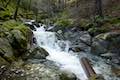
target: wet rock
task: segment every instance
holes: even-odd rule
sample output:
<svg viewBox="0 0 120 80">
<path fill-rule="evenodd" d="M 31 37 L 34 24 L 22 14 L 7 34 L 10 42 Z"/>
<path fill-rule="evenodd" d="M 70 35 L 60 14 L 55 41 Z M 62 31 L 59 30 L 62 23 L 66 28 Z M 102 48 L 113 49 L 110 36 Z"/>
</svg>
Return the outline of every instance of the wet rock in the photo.
<svg viewBox="0 0 120 80">
<path fill-rule="evenodd" d="M 84 31 L 80 31 L 72 32 L 74 31 L 69 31 L 64 33 L 64 38 L 70 41 L 71 42 L 70 47 L 71 45 L 71 49 L 79 48 L 79 50 L 86 51 L 88 51 L 90 49 L 91 43 L 91 37 L 88 32 Z"/>
<path fill-rule="evenodd" d="M 34 25 L 28 24 L 25 25 L 28 26 L 29 26 L 31 30 L 32 30 L 36 31 L 36 27 L 35 29 Z"/>
<path fill-rule="evenodd" d="M 77 47 L 70 47 L 69 50 L 71 51 L 72 50 L 74 52 L 78 52 L 83 51 L 79 46 Z"/>
<path fill-rule="evenodd" d="M 59 80 L 77 80 L 77 78 L 74 74 L 67 71 L 62 71 L 61 79 Z"/>
<path fill-rule="evenodd" d="M 104 54 L 102 53 L 107 53 L 107 49 L 109 42 L 107 42 L 103 40 L 99 39 L 101 40 L 96 40 L 98 41 L 94 40 L 92 44 L 91 52 L 96 54 L 97 55 Z"/>
<path fill-rule="evenodd" d="M 120 77 L 120 68 L 116 67 L 112 67 L 112 71 L 114 74 L 115 75 L 118 77 Z"/>
<path fill-rule="evenodd" d="M 93 43 L 91 49 L 91 53 L 95 54 L 96 55 L 102 56 L 103 58 L 107 58 L 111 60 L 109 61 L 116 64 L 120 64 L 120 60 L 119 62 L 120 58 L 120 53 L 119 55 L 120 51 L 120 32 L 107 32 L 109 33 L 105 33 L 97 35 L 93 40 Z"/>
<path fill-rule="evenodd" d="M 116 53 L 120 53 L 120 48 L 119 50 L 120 46 L 119 43 L 120 45 L 120 33 L 118 32 L 107 32 L 109 33 L 100 34 L 93 39 L 92 49 L 93 53 L 99 52 L 98 53 L 98 54 L 101 53 L 99 54 L 107 52 Z"/>
<path fill-rule="evenodd" d="M 41 48 L 37 48 L 36 47 L 35 52 L 32 53 L 36 53 L 34 57 L 32 58 L 42 59 L 46 59 L 46 58 L 49 54 L 45 49 Z"/>
<path fill-rule="evenodd" d="M 40 47 L 35 47 L 30 53 L 28 57 L 26 58 L 30 58 L 29 59 L 31 58 L 38 59 L 46 59 L 46 58 L 49 54 L 46 50 Z"/>
</svg>

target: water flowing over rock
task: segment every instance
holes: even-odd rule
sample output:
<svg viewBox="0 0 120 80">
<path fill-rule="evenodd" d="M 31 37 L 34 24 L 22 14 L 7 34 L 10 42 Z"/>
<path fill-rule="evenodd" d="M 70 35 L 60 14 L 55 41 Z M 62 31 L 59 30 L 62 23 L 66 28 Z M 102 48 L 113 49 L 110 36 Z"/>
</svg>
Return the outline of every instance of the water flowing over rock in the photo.
<svg viewBox="0 0 120 80">
<path fill-rule="evenodd" d="M 35 37 L 37 41 L 37 44 L 41 47 L 45 49 L 49 54 L 49 57 L 48 55 L 47 59 L 55 62 L 61 69 L 61 70 L 65 70 L 70 72 L 71 73 L 75 74 L 79 79 L 84 80 L 87 78 L 82 68 L 78 58 L 72 54 L 71 54 L 67 51 L 69 51 L 69 41 L 66 41 L 58 40 L 56 36 L 56 33 L 52 32 L 48 32 L 43 29 L 45 28 L 39 27 L 41 28 L 36 28 L 36 31 L 33 31 Z"/>
<path fill-rule="evenodd" d="M 47 28 L 51 30 L 48 25 L 47 27 L 43 24 L 30 22 L 30 23 L 36 30 L 33 29 L 32 32 L 29 28 L 22 24 L 19 24 L 13 21 L 9 21 L 6 23 L 4 23 L 0 29 L 0 74 L 1 80 L 34 80 L 32 79 L 41 80 L 87 80 L 87 78 L 79 60 L 82 57 L 88 57 L 91 61 L 91 63 L 94 69 L 97 74 L 102 74 L 105 78 L 105 80 L 111 80 L 116 79 L 114 80 L 119 80 L 119 78 L 116 78 L 111 71 L 111 66 L 110 64 L 106 64 L 106 60 L 102 59 L 102 58 L 89 53 L 89 50 L 91 46 L 91 37 L 88 32 L 84 31 L 81 31 L 73 29 L 69 30 L 65 32 L 61 30 L 55 32 L 47 31 Z M 115 56 L 119 53 L 114 51 L 115 46 L 119 52 L 119 45 L 115 45 L 119 43 L 120 39 L 119 38 L 119 33 L 107 33 L 107 36 L 104 35 L 106 34 L 102 34 L 102 38 L 98 36 L 93 39 L 93 44 L 96 43 L 98 47 L 98 43 L 101 47 L 99 48 L 95 47 L 96 48 L 102 51 L 103 47 L 102 47 L 101 43 L 104 44 L 105 53 L 101 55 L 101 53 L 96 53 L 104 57 L 110 58 L 110 56 L 113 57 L 111 61 L 119 63 L 118 58 L 116 62 Z M 112 66 L 112 71 L 113 71 L 115 75 L 119 76 L 119 68 L 113 68 Z M 35 44 L 34 41 L 31 39 L 35 39 Z M 115 52 L 115 55 L 113 55 L 113 52 Z M 92 48 L 94 47 L 94 44 L 93 46 L 92 44 Z M 108 44 L 109 46 L 111 48 L 108 48 Z M 61 38 L 62 35 L 62 40 Z"/>
</svg>

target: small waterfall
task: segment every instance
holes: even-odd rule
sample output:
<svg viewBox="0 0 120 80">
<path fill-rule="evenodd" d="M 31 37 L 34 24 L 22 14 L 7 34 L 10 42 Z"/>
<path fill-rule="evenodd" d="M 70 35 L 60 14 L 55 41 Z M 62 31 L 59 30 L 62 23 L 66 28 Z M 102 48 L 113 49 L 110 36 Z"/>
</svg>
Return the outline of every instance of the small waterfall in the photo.
<svg viewBox="0 0 120 80">
<path fill-rule="evenodd" d="M 88 80 L 86 75 L 83 69 L 79 60 L 82 57 L 88 57 L 91 61 L 93 63 L 93 67 L 95 71 L 97 74 L 101 74 L 105 79 L 106 80 L 120 80 L 119 78 L 114 75 L 111 71 L 111 65 L 105 62 L 107 61 L 99 57 L 89 53 L 89 52 L 84 53 L 80 52 L 80 56 L 78 57 L 79 56 L 74 54 L 77 54 L 71 51 L 69 51 L 69 48 L 71 44 L 70 41 L 58 40 L 55 32 L 46 31 L 46 26 L 46 25 L 38 23 L 37 25 L 33 24 L 36 21 L 31 21 L 29 22 L 25 22 L 25 24 L 27 24 L 31 26 L 34 26 L 34 28 L 32 27 L 29 28 L 33 29 L 34 36 L 36 39 L 38 46 L 39 46 L 45 49 L 49 54 L 50 55 L 46 58 L 49 60 L 53 61 L 59 66 L 61 70 L 63 70 L 73 73 L 81 80 Z M 51 30 L 49 29 L 54 28 L 54 26 L 50 27 L 47 28 L 47 30 Z"/>
<path fill-rule="evenodd" d="M 52 60 L 53 61 L 58 65 L 60 66 L 61 70 L 69 71 L 69 72 L 73 73 L 81 80 L 87 80 L 87 78 L 84 71 L 83 70 L 78 57 L 75 55 L 71 53 L 69 53 L 69 44 L 70 42 L 68 41 L 58 40 L 55 34 L 56 34 L 55 32 L 51 32 L 45 31 L 45 30 L 44 26 L 42 26 L 38 28 L 35 26 L 36 27 L 36 31 L 33 31 L 34 35 L 35 39 L 36 37 L 37 43 L 38 45 L 43 48 L 47 51 L 48 51 L 49 55 L 47 58 L 48 60 Z"/>
</svg>

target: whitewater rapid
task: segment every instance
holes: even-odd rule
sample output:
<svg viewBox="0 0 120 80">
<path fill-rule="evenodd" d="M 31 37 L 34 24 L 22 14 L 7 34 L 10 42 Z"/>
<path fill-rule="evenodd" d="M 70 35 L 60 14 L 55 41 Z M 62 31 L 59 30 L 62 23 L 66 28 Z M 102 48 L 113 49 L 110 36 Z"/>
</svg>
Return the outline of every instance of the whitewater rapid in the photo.
<svg viewBox="0 0 120 80">
<path fill-rule="evenodd" d="M 63 70 L 73 73 L 81 80 L 87 80 L 87 78 L 83 69 L 80 63 L 80 60 L 79 59 L 76 55 L 69 53 L 68 49 L 69 51 L 69 43 L 71 42 L 67 41 L 58 40 L 55 34 L 55 32 L 51 32 L 45 31 L 45 25 L 42 25 L 42 26 L 38 28 L 36 27 L 35 26 L 36 30 L 37 31 L 33 31 L 34 35 L 34 36 L 36 39 L 38 45 L 46 50 L 49 54 L 50 55 L 46 58 L 49 60 L 54 61 L 58 66 L 59 64 L 60 69 Z"/>
</svg>

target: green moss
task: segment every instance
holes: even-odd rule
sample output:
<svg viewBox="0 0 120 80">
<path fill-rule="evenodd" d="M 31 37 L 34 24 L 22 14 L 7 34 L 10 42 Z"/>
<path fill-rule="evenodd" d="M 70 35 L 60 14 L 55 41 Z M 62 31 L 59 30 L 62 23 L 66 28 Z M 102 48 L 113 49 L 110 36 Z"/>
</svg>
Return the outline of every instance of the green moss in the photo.
<svg viewBox="0 0 120 80">
<path fill-rule="evenodd" d="M 12 29 L 19 30 L 25 35 L 23 36 L 27 36 L 27 32 L 29 31 L 29 28 L 24 25 L 23 23 L 14 21 L 15 20 L 12 20 L 4 22 L 2 26 L 1 27 L 5 28 L 9 31 L 14 30 Z"/>
<path fill-rule="evenodd" d="M 4 10 L 6 11 L 0 11 L 0 17 L 1 19 L 5 19 L 5 20 L 10 18 L 11 14 L 8 10 Z"/>
<path fill-rule="evenodd" d="M 13 14 L 14 10 L 15 9 L 11 6 L 9 5 L 5 8 L 3 7 L 1 11 L 0 9 L 0 19 L 5 20 L 7 20 L 11 18 Z"/>
</svg>

